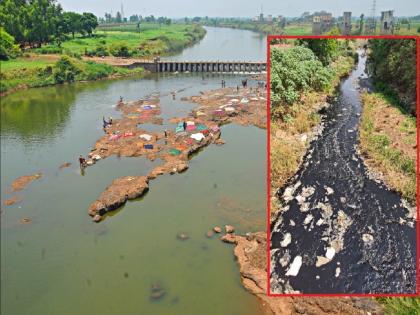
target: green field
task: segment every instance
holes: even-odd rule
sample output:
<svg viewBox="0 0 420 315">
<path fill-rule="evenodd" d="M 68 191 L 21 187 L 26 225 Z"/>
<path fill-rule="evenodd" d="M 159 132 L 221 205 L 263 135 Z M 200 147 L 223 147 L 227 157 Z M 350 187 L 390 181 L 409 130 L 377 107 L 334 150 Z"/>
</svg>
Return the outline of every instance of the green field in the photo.
<svg viewBox="0 0 420 315">
<path fill-rule="evenodd" d="M 284 30 L 284 34 L 289 35 L 311 35 L 312 33 L 312 25 L 310 24 L 289 24 L 291 25 L 287 25 Z"/>
<path fill-rule="evenodd" d="M 160 25 L 156 23 L 141 24 L 141 29 L 138 33 L 135 24 L 127 24 L 122 26 L 100 27 L 91 38 L 78 35 L 63 42 L 60 47 L 54 43 L 48 44 L 30 51 L 15 59 L 0 62 L 1 70 L 0 76 L 1 80 L 0 92 L 5 93 L 21 88 L 35 87 L 56 84 L 57 82 L 53 74 L 57 72 L 56 62 L 63 55 L 69 56 L 76 69 L 73 81 L 95 80 L 103 78 L 135 74 L 140 73 L 141 69 L 129 70 L 108 65 L 82 61 L 81 57 L 85 55 L 90 56 L 142 57 L 150 57 L 175 53 L 190 45 L 195 43 L 204 37 L 205 31 L 203 27 L 197 25 L 185 24 Z"/>
<path fill-rule="evenodd" d="M 6 61 L 0 61 L 1 69 L 2 72 L 7 72 L 19 69 L 25 70 L 28 69 L 34 69 L 51 65 L 53 65 L 55 61 L 53 60 L 42 59 L 36 58 L 37 59 L 31 58 L 21 57 L 19 58 Z"/>
<path fill-rule="evenodd" d="M 15 89 L 38 87 L 57 84 L 62 82 L 57 82 L 56 73 L 60 71 L 56 64 L 59 57 L 47 59 L 41 59 L 44 56 L 32 55 L 29 57 L 23 57 L 12 60 L 0 62 L 1 72 L 0 77 L 1 81 L 0 86 L 0 93 L 10 92 Z M 68 82 L 79 81 L 90 81 L 104 78 L 140 74 L 144 71 L 140 68 L 130 70 L 123 68 L 116 67 L 105 64 L 100 64 L 93 62 L 87 62 L 70 57 L 71 62 L 74 67 L 74 78 Z"/>
<path fill-rule="evenodd" d="M 140 32 L 137 32 L 136 25 L 130 24 L 121 26 L 105 27 L 98 28 L 93 37 L 78 37 L 66 41 L 59 47 L 55 44 L 46 45 L 41 48 L 34 49 L 34 52 L 43 54 L 54 53 L 78 54 L 81 55 L 87 54 L 98 55 L 115 55 L 119 56 L 117 48 L 123 45 L 127 47 L 129 56 L 138 57 L 149 57 L 155 55 L 162 55 L 174 53 L 200 40 L 205 35 L 205 31 L 201 26 L 181 24 L 163 25 L 148 23 L 150 24 L 142 24 Z"/>
</svg>

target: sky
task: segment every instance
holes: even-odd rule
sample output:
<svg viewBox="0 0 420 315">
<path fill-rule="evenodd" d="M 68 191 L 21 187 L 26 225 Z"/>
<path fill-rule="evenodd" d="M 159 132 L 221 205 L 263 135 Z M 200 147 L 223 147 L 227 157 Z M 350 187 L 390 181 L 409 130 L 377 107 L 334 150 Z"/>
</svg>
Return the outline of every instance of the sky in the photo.
<svg viewBox="0 0 420 315">
<path fill-rule="evenodd" d="M 149 0 L 145 1 L 139 0 L 123 0 L 124 16 L 128 17 L 133 14 L 145 16 L 152 14 L 156 16 L 165 16 L 173 18 L 182 17 L 204 16 L 215 17 L 251 17 L 259 14 L 262 6 L 264 14 L 281 15 L 291 17 L 299 16 L 305 11 L 313 12 L 323 10 L 333 13 L 334 16 L 342 15 L 342 11 L 352 11 L 352 15 L 358 17 L 363 13 L 367 16 L 371 16 L 371 11 L 373 0 L 259 0 L 254 1 L 250 0 Z M 65 11 L 87 12 L 91 12 L 100 17 L 103 17 L 105 12 L 112 12 L 114 16 L 116 12 L 121 10 L 121 0 L 58 0 L 62 5 Z M 376 15 L 385 10 L 394 10 L 396 16 L 407 16 L 420 15 L 420 0 L 376 0 Z"/>
</svg>

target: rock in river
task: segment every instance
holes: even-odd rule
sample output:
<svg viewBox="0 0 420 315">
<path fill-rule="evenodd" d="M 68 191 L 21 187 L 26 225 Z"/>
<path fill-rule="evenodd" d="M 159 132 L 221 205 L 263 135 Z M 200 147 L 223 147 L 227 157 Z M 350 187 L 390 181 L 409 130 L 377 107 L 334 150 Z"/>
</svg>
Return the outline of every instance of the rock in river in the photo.
<svg viewBox="0 0 420 315">
<path fill-rule="evenodd" d="M 139 176 L 135 177 L 131 176 L 127 176 L 125 177 L 119 178 L 113 181 L 100 196 L 96 201 L 91 204 L 88 211 L 89 215 L 94 216 L 98 214 L 102 216 L 104 214 L 109 211 L 113 210 L 125 204 L 127 200 L 136 198 L 140 197 L 146 193 L 149 187 L 148 184 L 148 178 L 144 176 Z"/>
<path fill-rule="evenodd" d="M 213 228 L 213 231 L 216 233 L 221 233 L 222 231 L 222 229 L 218 226 L 217 226 Z"/>
<path fill-rule="evenodd" d="M 235 230 L 233 226 L 229 225 L 225 225 L 225 229 L 226 233 L 233 233 Z"/>
</svg>

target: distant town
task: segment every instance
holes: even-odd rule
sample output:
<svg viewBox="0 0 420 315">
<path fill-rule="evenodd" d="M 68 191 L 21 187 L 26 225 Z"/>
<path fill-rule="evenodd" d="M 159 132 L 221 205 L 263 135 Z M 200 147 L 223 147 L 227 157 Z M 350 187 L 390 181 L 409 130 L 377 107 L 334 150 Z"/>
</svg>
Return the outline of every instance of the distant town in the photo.
<svg viewBox="0 0 420 315">
<path fill-rule="evenodd" d="M 368 14 L 363 14 L 355 17 L 351 11 L 344 11 L 341 16 L 334 17 L 332 13 L 324 10 L 311 13 L 306 11 L 297 17 L 289 17 L 282 15 L 264 14 L 262 6 L 260 13 L 252 17 L 233 17 L 229 18 L 223 17 L 191 17 L 177 18 L 159 17 L 152 15 L 146 16 L 139 14 L 132 14 L 125 17 L 123 3 L 115 14 L 111 13 L 105 13 L 104 17 L 99 17 L 98 20 L 101 27 L 119 24 L 135 24 L 140 31 L 142 23 L 157 23 L 161 25 L 175 23 L 193 23 L 211 26 L 230 27 L 253 30 L 269 34 L 284 34 L 297 35 L 310 34 L 319 35 L 339 32 L 342 35 L 367 35 L 380 34 L 391 35 L 420 33 L 420 15 L 409 17 L 398 17 L 394 10 L 381 11 L 379 16 L 376 12 L 376 1 L 374 0 L 371 8 L 367 8 Z"/>
</svg>

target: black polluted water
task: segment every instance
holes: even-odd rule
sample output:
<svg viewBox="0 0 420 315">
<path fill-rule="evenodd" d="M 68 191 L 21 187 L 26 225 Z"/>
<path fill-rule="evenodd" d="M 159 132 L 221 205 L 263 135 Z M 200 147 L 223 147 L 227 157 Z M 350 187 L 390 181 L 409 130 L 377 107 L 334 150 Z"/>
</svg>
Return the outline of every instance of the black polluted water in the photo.
<svg viewBox="0 0 420 315">
<path fill-rule="evenodd" d="M 416 240 L 415 209 L 402 199 L 400 195 L 386 187 L 382 182 L 370 174 L 358 152 L 358 126 L 362 109 L 360 99 L 361 81 L 368 81 L 366 71 L 366 56 L 360 52 L 357 66 L 348 77 L 341 82 L 338 96 L 324 113 L 322 125 L 323 130 L 318 137 L 311 145 L 298 172 L 278 193 L 282 206 L 271 226 L 271 293 L 416 293 Z"/>
</svg>

